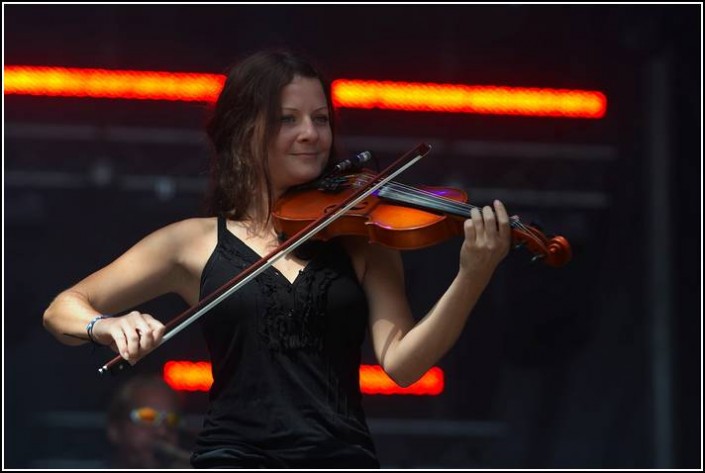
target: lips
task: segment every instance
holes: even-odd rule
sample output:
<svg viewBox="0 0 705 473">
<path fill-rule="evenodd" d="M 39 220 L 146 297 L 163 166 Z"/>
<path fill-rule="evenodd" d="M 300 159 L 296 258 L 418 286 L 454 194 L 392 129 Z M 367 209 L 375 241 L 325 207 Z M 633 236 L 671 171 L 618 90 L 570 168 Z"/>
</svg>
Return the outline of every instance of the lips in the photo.
<svg viewBox="0 0 705 473">
<path fill-rule="evenodd" d="M 318 153 L 316 152 L 304 152 L 300 153 L 290 153 L 294 156 L 303 157 L 314 157 L 318 156 Z"/>
</svg>

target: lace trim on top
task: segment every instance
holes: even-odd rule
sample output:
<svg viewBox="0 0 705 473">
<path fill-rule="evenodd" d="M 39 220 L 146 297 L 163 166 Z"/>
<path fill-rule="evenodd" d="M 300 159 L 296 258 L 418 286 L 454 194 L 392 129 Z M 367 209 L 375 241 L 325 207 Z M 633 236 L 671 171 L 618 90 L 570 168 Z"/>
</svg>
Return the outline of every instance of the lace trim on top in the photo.
<svg viewBox="0 0 705 473">
<path fill-rule="evenodd" d="M 326 326 L 326 312 L 328 289 L 338 274 L 327 268 L 319 268 L 316 261 L 311 261 L 293 285 L 288 286 L 288 291 L 283 291 L 282 283 L 271 277 L 265 278 L 261 281 L 260 287 L 262 294 L 269 302 L 264 317 L 260 319 L 259 334 L 271 350 L 282 352 L 294 350 L 308 350 L 319 352 L 323 349 L 324 337 Z M 283 294 L 289 296 L 284 299 Z"/>
<path fill-rule="evenodd" d="M 326 324 L 326 312 L 328 292 L 331 284 L 340 274 L 320 263 L 329 257 L 329 248 L 321 248 L 321 252 L 315 255 L 292 284 L 282 275 L 278 275 L 273 267 L 260 274 L 254 281 L 257 285 L 266 307 L 265 313 L 258 318 L 258 333 L 269 349 L 278 352 L 284 352 L 296 350 L 307 350 L 319 352 L 323 349 Z M 241 271 L 256 261 L 254 251 L 236 236 L 231 234 L 231 240 L 238 244 L 225 244 L 221 246 L 226 257 Z"/>
</svg>

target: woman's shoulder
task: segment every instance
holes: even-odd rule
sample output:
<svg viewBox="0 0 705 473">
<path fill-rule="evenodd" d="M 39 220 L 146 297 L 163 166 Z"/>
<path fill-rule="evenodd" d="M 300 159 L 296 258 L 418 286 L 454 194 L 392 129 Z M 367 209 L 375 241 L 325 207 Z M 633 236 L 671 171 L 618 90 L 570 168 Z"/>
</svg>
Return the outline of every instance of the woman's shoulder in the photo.
<svg viewBox="0 0 705 473">
<path fill-rule="evenodd" d="M 341 237 L 338 239 L 349 255 L 359 279 L 362 282 L 365 276 L 370 269 L 380 265 L 394 264 L 396 260 L 400 259 L 399 251 L 394 249 L 388 248 L 381 245 L 369 242 L 366 238 L 358 236 L 350 236 L 348 237 Z"/>
<path fill-rule="evenodd" d="M 208 217 L 206 218 L 190 218 L 174 222 L 162 227 L 155 231 L 146 238 L 156 242 L 168 245 L 173 249 L 177 247 L 191 246 L 196 242 L 215 238 L 217 230 L 217 217 Z"/>
<path fill-rule="evenodd" d="M 215 231 L 217 224 L 217 217 L 207 217 L 203 218 L 195 217 L 193 218 L 189 218 L 174 222 L 163 227 L 157 231 L 176 236 L 190 237 L 202 234 L 207 234 Z"/>
</svg>

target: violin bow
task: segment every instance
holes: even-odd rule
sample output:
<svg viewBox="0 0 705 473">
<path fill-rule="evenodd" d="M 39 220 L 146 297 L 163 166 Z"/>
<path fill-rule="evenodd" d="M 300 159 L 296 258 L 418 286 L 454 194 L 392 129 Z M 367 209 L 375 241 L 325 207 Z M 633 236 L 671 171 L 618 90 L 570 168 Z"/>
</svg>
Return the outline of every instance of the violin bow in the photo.
<svg viewBox="0 0 705 473">
<path fill-rule="evenodd" d="M 416 163 L 430 152 L 432 146 L 422 143 L 406 153 L 370 180 L 369 184 L 361 187 L 326 214 L 315 220 L 282 243 L 277 247 L 197 303 L 168 322 L 165 326 L 166 332 L 161 341 L 150 353 L 176 335 L 271 266 L 277 261 L 290 253 L 317 233 L 395 177 Z M 98 371 L 102 375 L 108 373 L 115 375 L 123 371 L 130 366 L 129 362 L 118 355 L 102 366 Z"/>
</svg>

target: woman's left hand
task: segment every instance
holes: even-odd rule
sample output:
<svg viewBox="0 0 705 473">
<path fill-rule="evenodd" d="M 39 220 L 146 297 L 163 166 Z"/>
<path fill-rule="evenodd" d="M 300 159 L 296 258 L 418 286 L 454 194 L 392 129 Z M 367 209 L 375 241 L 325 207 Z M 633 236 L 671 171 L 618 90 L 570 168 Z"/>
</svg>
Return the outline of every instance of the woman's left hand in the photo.
<svg viewBox="0 0 705 473">
<path fill-rule="evenodd" d="M 503 204 L 495 199 L 494 210 L 489 206 L 485 206 L 481 211 L 476 208 L 472 209 L 470 218 L 465 221 L 464 226 L 465 237 L 460 256 L 460 274 L 472 275 L 482 274 L 490 276 L 496 267 L 509 252 L 511 238 L 508 214 Z"/>
</svg>

